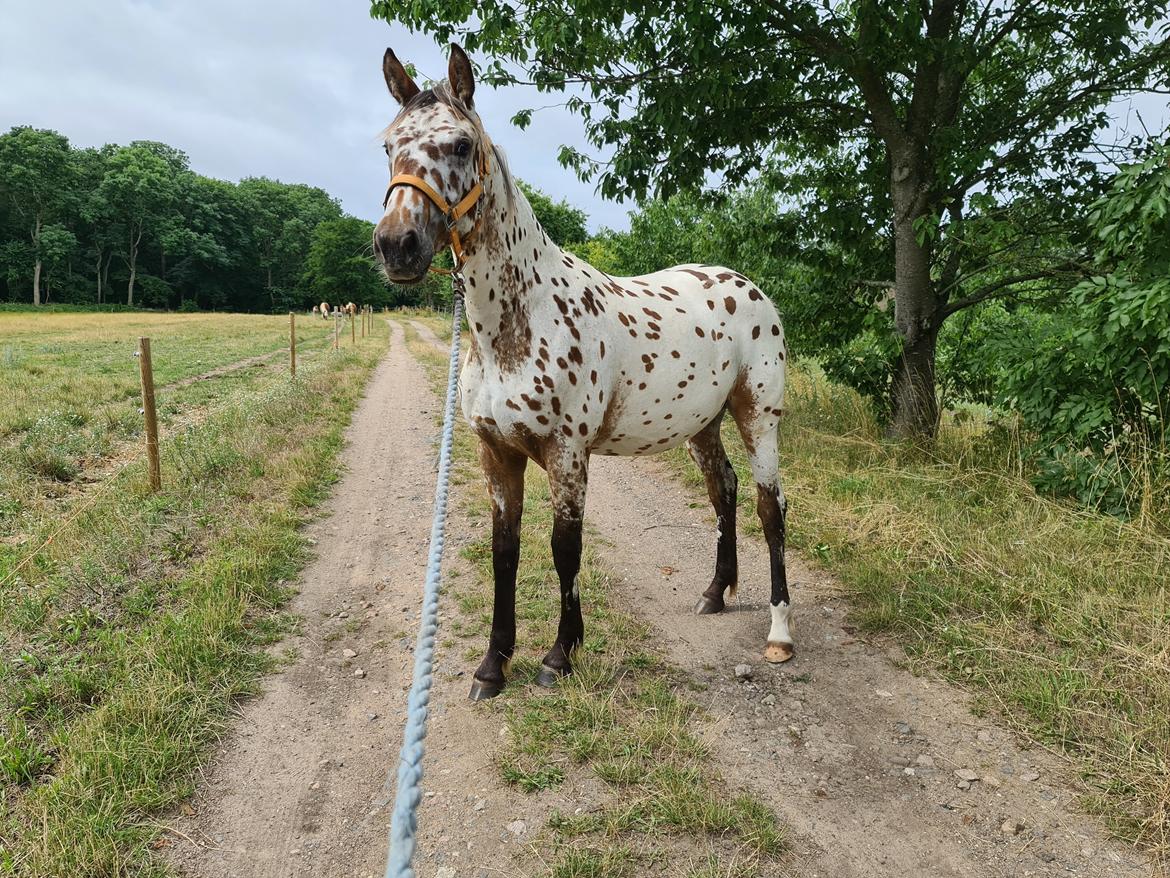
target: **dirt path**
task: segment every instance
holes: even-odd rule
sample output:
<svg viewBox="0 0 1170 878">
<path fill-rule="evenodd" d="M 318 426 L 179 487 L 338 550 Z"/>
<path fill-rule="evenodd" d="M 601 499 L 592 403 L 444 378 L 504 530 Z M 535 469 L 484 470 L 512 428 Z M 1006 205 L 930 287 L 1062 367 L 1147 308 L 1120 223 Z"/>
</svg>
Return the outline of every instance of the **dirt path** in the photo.
<svg viewBox="0 0 1170 878">
<path fill-rule="evenodd" d="M 727 780 L 763 796 L 794 831 L 792 874 L 802 878 L 866 876 L 1146 876 L 1150 871 L 1139 858 L 1106 839 L 1094 823 L 1071 807 L 1061 765 L 1037 752 L 1022 752 L 995 724 L 976 719 L 953 690 L 902 671 L 893 652 L 856 641 L 844 627 L 843 606 L 830 581 L 792 559 L 798 654 L 790 664 L 772 669 L 758 662 L 766 618 L 764 549 L 757 538 L 742 539 L 740 600 L 723 617 L 691 617 L 689 608 L 709 577 L 715 539 L 704 499 L 685 490 L 656 462 L 601 458 L 593 462 L 587 514 L 594 528 L 611 544 L 617 595 L 657 627 L 673 662 L 706 690 L 702 697 L 713 720 L 707 731 Z M 194 802 L 195 816 L 177 817 L 172 860 L 190 876 L 377 876 L 383 871 L 391 789 L 385 780 L 397 757 L 430 521 L 438 403 L 393 323 L 391 351 L 375 373 L 348 433 L 345 476 L 313 532 L 319 556 L 304 573 L 293 609 L 304 618 L 302 633 L 287 644 L 296 656 L 259 698 L 244 704 L 238 732 L 226 739 Z M 535 837 L 553 807 L 569 813 L 591 808 L 603 793 L 594 781 L 569 782 L 557 791 L 526 795 L 501 787 L 492 756 L 504 725 L 496 704 L 470 705 L 465 696 L 474 663 L 458 647 L 439 649 L 416 864 L 420 878 L 486 878 L 537 873 L 543 847 Z M 458 549 L 481 534 L 488 523 L 466 518 L 455 503 L 450 521 L 446 579 L 468 575 Z M 979 778 L 965 791 L 957 788 L 956 769 L 974 770 Z M 745 661 L 755 667 L 751 682 L 737 682 L 732 669 Z M 1005 818 L 1023 823 L 1018 835 L 1002 831 Z M 417 324 L 419 334 L 444 351 L 447 346 Z M 481 489 L 475 481 L 455 488 L 456 496 Z M 441 626 L 455 613 L 445 597 Z"/>
</svg>

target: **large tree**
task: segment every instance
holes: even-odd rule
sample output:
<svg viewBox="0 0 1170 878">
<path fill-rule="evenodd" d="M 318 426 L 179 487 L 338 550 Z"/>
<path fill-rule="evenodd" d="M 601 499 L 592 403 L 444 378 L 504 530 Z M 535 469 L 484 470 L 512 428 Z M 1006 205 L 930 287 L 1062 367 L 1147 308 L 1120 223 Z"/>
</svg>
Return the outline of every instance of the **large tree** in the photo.
<svg viewBox="0 0 1170 878">
<path fill-rule="evenodd" d="M 114 227 L 120 232 L 116 251 L 125 262 L 128 271 L 127 292 L 127 305 L 134 305 L 135 286 L 144 240 L 148 234 L 157 236 L 175 209 L 178 189 L 178 173 L 183 169 L 174 165 L 169 152 L 166 156 L 160 154 L 159 144 L 138 142 L 118 149 L 107 159 L 104 174 L 98 191 L 102 222 Z"/>
<path fill-rule="evenodd" d="M 42 239 L 45 231 L 59 216 L 71 186 L 72 171 L 68 139 L 56 132 L 25 127 L 17 127 L 0 136 L 0 190 L 10 201 L 13 212 L 24 219 L 31 247 L 29 251 L 33 260 L 32 295 L 34 305 L 41 305 L 41 277 L 47 245 Z M 47 248 L 56 252 L 55 246 L 61 243 L 60 234 L 53 233 L 54 246 Z"/>
<path fill-rule="evenodd" d="M 407 4 L 374 0 L 371 14 L 429 32 L 442 41 L 460 35 L 466 47 L 498 58 L 484 72 L 493 83 L 528 81 L 545 91 L 578 90 L 566 103 L 582 117 L 589 141 L 609 156 L 604 162 L 564 148 L 561 159 L 585 176 L 595 175 L 605 196 L 640 198 L 703 185 L 714 173 L 733 185 L 760 171 L 809 214 L 808 234 L 852 270 L 856 293 L 876 303 L 892 288 L 899 350 L 890 388 L 893 432 L 906 437 L 933 433 L 938 415 L 934 369 L 938 330 L 949 316 L 967 306 L 1084 269 L 1082 252 L 1038 250 L 1028 244 L 1035 229 L 1024 223 L 1013 238 L 989 243 L 979 236 L 991 219 L 1021 199 L 1037 207 L 1074 205 L 1080 188 L 1097 195 L 1096 165 L 1088 152 L 1107 121 L 1104 109 L 1118 95 L 1167 85 L 1170 53 L 1165 37 L 1166 0 L 924 0 L 897 5 L 871 0 L 774 0 L 701 4 L 646 0 L 616 6 L 596 0 L 486 0 L 478 5 L 421 0 Z M 1034 222 L 1048 230 L 1059 223 L 1059 213 L 1040 211 Z"/>
</svg>

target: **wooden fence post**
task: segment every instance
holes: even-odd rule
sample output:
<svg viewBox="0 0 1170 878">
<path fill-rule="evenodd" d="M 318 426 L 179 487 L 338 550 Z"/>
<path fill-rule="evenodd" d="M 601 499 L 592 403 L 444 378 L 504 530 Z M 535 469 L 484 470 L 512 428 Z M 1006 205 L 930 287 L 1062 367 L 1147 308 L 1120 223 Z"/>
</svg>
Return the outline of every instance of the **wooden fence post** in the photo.
<svg viewBox="0 0 1170 878">
<path fill-rule="evenodd" d="M 351 344 L 356 344 L 355 314 L 350 313 L 351 331 Z"/>
<path fill-rule="evenodd" d="M 151 356 L 150 341 L 149 337 L 139 337 L 139 357 L 143 404 L 145 422 L 149 477 L 151 490 L 155 492 L 161 490 L 161 472 L 159 455 L 157 421 Z"/>
<path fill-rule="evenodd" d="M 333 323 L 333 349 L 337 350 L 339 346 L 339 315 L 335 313 Z"/>
<path fill-rule="evenodd" d="M 295 312 L 289 311 L 290 325 L 290 371 L 291 377 L 295 378 L 296 374 L 296 340 L 295 317 Z"/>
<path fill-rule="evenodd" d="M 361 337 L 364 339 L 366 335 L 366 310 L 364 305 L 361 312 Z"/>
</svg>

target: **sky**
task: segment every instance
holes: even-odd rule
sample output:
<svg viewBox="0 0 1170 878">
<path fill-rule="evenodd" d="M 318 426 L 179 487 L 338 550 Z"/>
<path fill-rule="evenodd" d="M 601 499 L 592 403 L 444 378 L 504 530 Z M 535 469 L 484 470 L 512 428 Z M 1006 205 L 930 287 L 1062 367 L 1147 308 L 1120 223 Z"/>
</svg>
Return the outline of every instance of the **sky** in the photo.
<svg viewBox="0 0 1170 878">
<path fill-rule="evenodd" d="M 364 0 L 0 0 L 0 132 L 20 123 L 58 130 L 80 147 L 156 139 L 186 151 L 196 172 L 226 180 L 263 176 L 319 186 L 340 199 L 346 212 L 376 221 L 387 180 L 385 159 L 376 136 L 398 110 L 382 79 L 381 60 L 386 46 L 417 66 L 422 78 L 439 79 L 446 75 L 446 54 L 429 38 L 370 18 Z M 557 98 L 523 87 L 494 90 L 482 85 L 476 92 L 476 105 L 493 141 L 504 148 L 514 171 L 533 185 L 586 211 L 592 232 L 602 226 L 627 229 L 629 205 L 604 200 L 557 162 L 559 146 L 567 143 L 589 152 L 580 120 L 560 106 L 538 111 L 531 127 L 521 132 L 508 121 L 519 108 L 552 104 Z M 1165 96 L 1145 95 L 1114 103 L 1115 130 L 1140 130 L 1132 111 L 1139 108 L 1154 131 L 1167 122 Z"/>
<path fill-rule="evenodd" d="M 163 141 L 186 152 L 198 173 L 233 181 L 252 175 L 317 185 L 339 199 L 346 212 L 375 221 L 379 217 L 388 174 L 378 135 L 398 110 L 384 83 L 380 64 L 386 47 L 417 65 L 421 78 L 445 78 L 448 59 L 432 39 L 370 18 L 363 0 L 0 0 L 0 131 L 21 124 L 57 130 L 79 147 L 144 140 Z M 516 174 L 556 198 L 564 198 L 587 213 L 590 227 L 628 228 L 628 205 L 605 201 L 556 160 L 563 142 L 586 148 L 581 121 L 559 106 L 536 113 L 531 128 L 521 132 L 508 121 L 519 108 L 545 105 L 556 99 L 524 87 L 496 90 L 482 85 L 476 92 L 476 106 L 494 142 L 503 147 Z"/>
</svg>

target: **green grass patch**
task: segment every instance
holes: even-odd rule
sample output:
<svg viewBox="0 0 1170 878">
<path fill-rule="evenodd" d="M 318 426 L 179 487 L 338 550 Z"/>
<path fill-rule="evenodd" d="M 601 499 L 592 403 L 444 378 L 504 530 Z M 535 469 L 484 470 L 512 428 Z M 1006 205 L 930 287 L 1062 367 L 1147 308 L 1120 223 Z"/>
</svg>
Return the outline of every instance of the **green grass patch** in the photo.
<svg viewBox="0 0 1170 878">
<path fill-rule="evenodd" d="M 559 609 L 559 587 L 549 547 L 552 519 L 546 475 L 533 464 L 528 470 L 517 591 L 518 646 L 505 694 L 481 707 L 502 717 L 507 734 L 496 757 L 502 780 L 528 793 L 555 788 L 573 778 L 595 777 L 605 786 L 606 796 L 593 812 L 579 815 L 552 814 L 547 827 L 548 853 L 542 874 L 554 878 L 635 875 L 658 867 L 679 874 L 747 877 L 772 875 L 786 845 L 775 815 L 757 799 L 729 791 L 698 732 L 703 713 L 684 694 L 685 686 L 652 648 L 648 626 L 612 604 L 609 580 L 594 537 L 587 540 L 578 581 L 586 619 L 586 640 L 574 659 L 575 673 L 552 691 L 534 685 L 541 659 L 554 640 Z M 483 536 L 463 551 L 479 575 L 448 585 L 463 615 L 453 632 L 462 642 L 465 661 L 476 663 L 486 645 L 491 615 L 491 536 Z M 445 380 L 446 362 L 442 355 L 408 328 L 408 343 L 438 388 Z M 456 433 L 455 470 L 463 480 L 481 480 L 471 435 L 461 424 Z M 474 517 L 490 517 L 484 491 L 466 491 L 465 509 Z"/>
<path fill-rule="evenodd" d="M 257 681 L 275 662 L 265 651 L 294 621 L 281 609 L 291 593 L 288 584 L 308 557 L 301 528 L 335 479 L 344 428 L 386 340 L 369 341 L 304 362 L 294 382 L 283 370 L 262 370 L 230 388 L 195 422 L 163 434 L 162 448 L 163 491 L 149 494 L 143 462 L 136 460 L 79 496 L 60 499 L 60 517 L 25 515 L 27 542 L 0 546 L 0 760 L 0 874 L 48 876 L 168 875 L 148 846 L 160 831 L 156 816 L 190 793 L 195 770 L 207 749 L 227 727 L 233 701 L 256 690 Z M 77 517 L 28 563 L 16 570 L 28 553 L 58 528 L 66 512 Z"/>
<path fill-rule="evenodd" d="M 914 665 L 971 688 L 978 709 L 996 711 L 1023 737 L 1065 754 L 1077 768 L 1087 806 L 1105 816 L 1120 836 L 1141 841 L 1165 864 L 1170 840 L 1170 573 L 1170 545 L 1163 522 L 1126 522 L 1039 496 L 1029 484 L 1018 446 L 1001 432 L 970 425 L 946 425 L 935 447 L 926 449 L 885 442 L 865 402 L 849 390 L 829 384 L 810 366 L 792 370 L 781 440 L 781 467 L 790 506 L 789 526 L 792 542 L 844 583 L 852 596 L 854 620 L 868 630 L 894 632 Z M 748 531 L 757 531 L 753 488 L 740 439 L 728 422 L 723 438 L 740 477 L 741 520 Z M 698 491 L 702 484 L 681 452 L 666 456 L 684 480 Z M 799 609 L 802 599 L 798 585 L 793 595 Z"/>
</svg>

